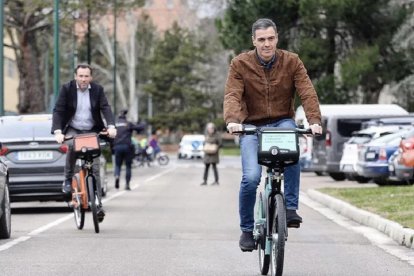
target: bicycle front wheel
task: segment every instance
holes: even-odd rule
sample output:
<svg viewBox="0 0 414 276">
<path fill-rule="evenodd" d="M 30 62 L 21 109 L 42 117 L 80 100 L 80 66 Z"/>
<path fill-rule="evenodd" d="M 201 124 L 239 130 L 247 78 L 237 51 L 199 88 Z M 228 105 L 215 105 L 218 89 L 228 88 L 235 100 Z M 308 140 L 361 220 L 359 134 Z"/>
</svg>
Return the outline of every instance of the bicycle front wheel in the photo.
<svg viewBox="0 0 414 276">
<path fill-rule="evenodd" d="M 74 176 L 72 179 L 72 187 L 74 191 L 72 195 L 72 207 L 73 209 L 75 222 L 77 229 L 82 230 L 84 226 L 85 216 L 85 209 L 82 208 L 82 198 L 80 194 L 81 190 L 78 176 Z"/>
<path fill-rule="evenodd" d="M 91 177 L 87 177 L 88 182 L 88 190 L 90 206 L 92 214 L 94 227 L 96 233 L 99 233 L 99 225 L 98 216 L 97 212 L 98 212 L 97 202 L 99 202 L 98 200 L 98 196 L 95 187 L 94 179 Z"/>
<path fill-rule="evenodd" d="M 274 209 L 274 217 L 272 225 L 272 237 L 271 260 L 271 275 L 281 276 L 283 272 L 284 256 L 285 243 L 286 233 L 286 213 L 284 201 L 283 197 L 280 193 L 275 196 Z"/>
<path fill-rule="evenodd" d="M 266 243 L 266 234 L 267 236 L 265 224 L 261 223 L 258 227 L 259 236 L 257 242 L 258 246 L 259 264 L 261 275 L 267 275 L 269 270 L 270 262 L 270 255 L 265 253 Z M 265 202 L 264 197 L 264 196 L 261 192 L 259 195 L 257 206 L 258 204 L 258 217 L 262 219 L 265 219 L 266 215 L 266 207 L 264 203 Z"/>
</svg>

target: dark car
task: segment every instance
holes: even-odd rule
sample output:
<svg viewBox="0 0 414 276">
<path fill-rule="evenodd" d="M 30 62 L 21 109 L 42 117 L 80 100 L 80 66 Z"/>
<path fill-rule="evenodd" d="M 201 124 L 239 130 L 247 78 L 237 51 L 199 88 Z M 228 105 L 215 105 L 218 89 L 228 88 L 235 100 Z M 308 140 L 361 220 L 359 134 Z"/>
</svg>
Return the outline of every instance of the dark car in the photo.
<svg viewBox="0 0 414 276">
<path fill-rule="evenodd" d="M 64 169 L 66 157 L 66 153 L 68 149 L 67 145 L 58 144 L 51 133 L 51 124 L 52 116 L 49 114 L 6 116 L 0 118 L 0 142 L 4 145 L 0 153 L 5 159 L 8 167 L 10 195 L 11 201 L 54 200 L 65 200 L 65 195 L 62 191 L 62 184 L 64 180 Z"/>
<path fill-rule="evenodd" d="M 5 239 L 10 238 L 11 228 L 11 212 L 10 205 L 9 190 L 7 178 L 7 168 L 4 162 L 3 158 L 0 157 L 0 239 Z M 0 152 L 1 150 L 1 143 L 0 145 Z"/>
<path fill-rule="evenodd" d="M 357 173 L 362 176 L 372 178 L 374 179 L 374 182 L 381 185 L 389 183 L 389 178 L 388 161 L 392 154 L 397 150 L 400 143 L 402 137 L 410 135 L 414 133 L 414 129 L 412 128 L 410 129 L 405 129 L 398 132 L 381 137 L 375 139 L 368 143 L 363 145 L 363 146 L 359 152 L 359 159 L 357 163 Z"/>
<path fill-rule="evenodd" d="M 38 114 L 34 115 L 4 116 L 0 118 L 0 141 L 3 145 L 0 155 L 5 158 L 5 162 L 8 168 L 10 196 L 11 201 L 32 201 L 36 200 L 45 201 L 49 200 L 64 201 L 68 199 L 62 191 L 62 184 L 64 180 L 64 169 L 66 161 L 66 153 L 69 147 L 64 144 L 58 144 L 51 133 L 52 119 L 52 114 Z M 103 156 L 101 156 L 101 170 L 100 174 L 103 191 L 104 196 L 107 190 L 106 171 L 106 163 Z"/>
</svg>

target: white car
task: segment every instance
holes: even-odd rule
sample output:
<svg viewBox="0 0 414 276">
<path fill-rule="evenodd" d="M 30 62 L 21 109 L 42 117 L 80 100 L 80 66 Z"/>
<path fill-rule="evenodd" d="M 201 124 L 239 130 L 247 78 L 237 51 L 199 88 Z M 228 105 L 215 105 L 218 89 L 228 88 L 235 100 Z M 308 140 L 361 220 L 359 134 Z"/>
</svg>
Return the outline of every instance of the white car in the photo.
<svg viewBox="0 0 414 276">
<path fill-rule="evenodd" d="M 179 159 L 186 158 L 203 158 L 204 156 L 203 145 L 204 147 L 205 136 L 201 134 L 195 134 L 193 135 L 185 135 L 183 136 L 179 145 L 178 156 Z"/>
<path fill-rule="evenodd" d="M 363 144 L 367 143 L 373 139 L 389 134 L 394 133 L 400 130 L 402 126 L 393 126 L 374 126 L 355 132 L 349 140 L 344 144 L 342 157 L 340 163 L 340 170 L 346 174 L 347 178 L 351 180 L 355 180 L 360 183 L 365 183 L 369 181 L 369 178 L 363 177 L 357 174 L 357 167 L 358 157 L 359 151 Z"/>
</svg>

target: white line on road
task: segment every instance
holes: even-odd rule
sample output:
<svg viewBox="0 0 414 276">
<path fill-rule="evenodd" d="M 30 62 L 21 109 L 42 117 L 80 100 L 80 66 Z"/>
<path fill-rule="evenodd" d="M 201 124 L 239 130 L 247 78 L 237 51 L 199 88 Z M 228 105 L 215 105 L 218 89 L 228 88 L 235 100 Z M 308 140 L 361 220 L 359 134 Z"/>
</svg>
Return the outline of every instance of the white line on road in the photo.
<svg viewBox="0 0 414 276">
<path fill-rule="evenodd" d="M 306 194 L 301 192 L 300 195 L 300 202 L 315 210 L 324 216 L 341 226 L 345 228 L 353 231 L 363 235 L 374 245 L 382 249 L 388 253 L 402 260 L 407 262 L 411 265 L 414 265 L 414 256 L 412 250 L 409 249 L 403 246 L 398 245 L 398 244 L 386 235 L 376 229 L 359 224 L 343 216 L 323 205 L 309 198 Z"/>
<path fill-rule="evenodd" d="M 26 241 L 33 237 L 38 235 L 64 222 L 72 218 L 73 218 L 73 214 L 69 214 L 40 227 L 32 231 L 26 235 L 12 240 L 0 246 L 0 252 L 7 250 L 11 248 L 16 245 Z M 168 170 L 155 175 L 148 178 L 144 180 L 144 183 L 147 183 L 156 179 L 174 170 L 176 168 L 172 168 Z M 126 193 L 126 191 L 119 191 L 114 194 L 108 198 L 103 199 L 102 202 L 104 203 L 114 199 Z M 133 190 L 139 187 L 141 185 L 134 185 L 131 190 Z"/>
</svg>

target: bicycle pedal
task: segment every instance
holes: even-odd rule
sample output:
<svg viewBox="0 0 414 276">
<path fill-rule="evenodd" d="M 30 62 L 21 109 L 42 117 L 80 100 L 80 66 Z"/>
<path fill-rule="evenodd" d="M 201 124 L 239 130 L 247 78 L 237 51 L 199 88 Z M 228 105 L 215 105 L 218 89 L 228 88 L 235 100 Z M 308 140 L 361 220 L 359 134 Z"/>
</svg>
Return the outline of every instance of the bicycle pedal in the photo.
<svg viewBox="0 0 414 276">
<path fill-rule="evenodd" d="M 300 223 L 298 222 L 293 222 L 291 223 L 290 223 L 286 226 L 289 228 L 300 228 Z"/>
</svg>

